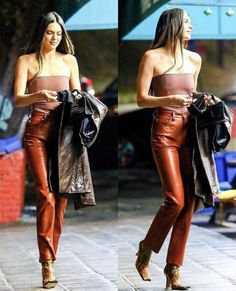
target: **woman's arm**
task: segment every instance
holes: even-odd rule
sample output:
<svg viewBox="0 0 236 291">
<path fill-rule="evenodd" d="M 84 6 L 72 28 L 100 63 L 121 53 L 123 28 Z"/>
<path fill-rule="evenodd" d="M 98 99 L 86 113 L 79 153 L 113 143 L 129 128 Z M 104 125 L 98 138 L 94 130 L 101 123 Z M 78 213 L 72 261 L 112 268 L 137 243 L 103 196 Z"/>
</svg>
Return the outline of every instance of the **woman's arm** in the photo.
<svg viewBox="0 0 236 291">
<path fill-rule="evenodd" d="M 202 60 L 200 55 L 194 52 L 192 52 L 192 60 L 194 64 L 195 68 L 194 81 L 194 91 L 196 91 L 197 87 L 198 80 L 198 76 L 201 69 Z"/>
<path fill-rule="evenodd" d="M 140 63 L 138 76 L 137 81 L 137 102 L 138 106 L 143 107 L 148 107 L 169 106 L 173 105 L 182 106 L 187 106 L 191 104 L 192 100 L 189 95 L 170 95 L 161 97 L 157 97 L 149 95 L 149 90 L 153 76 L 154 69 L 154 65 L 156 61 L 153 54 L 148 51 L 143 56 Z"/>
<path fill-rule="evenodd" d="M 80 82 L 79 77 L 79 69 L 77 61 L 75 57 L 71 55 L 67 55 L 69 65 L 70 69 L 70 89 L 71 91 L 75 89 L 80 90 L 81 90 Z"/>
<path fill-rule="evenodd" d="M 16 64 L 15 72 L 14 93 L 14 100 L 16 107 L 25 107 L 30 105 L 37 101 L 42 100 L 47 100 L 48 102 L 53 101 L 57 100 L 56 99 L 57 92 L 55 91 L 45 90 L 41 90 L 31 94 L 25 94 L 26 89 L 27 85 L 28 73 L 29 64 L 29 60 L 27 55 L 22 55 L 24 56 L 19 57 Z"/>
<path fill-rule="evenodd" d="M 196 53 L 192 53 L 192 57 L 196 70 L 194 76 L 194 81 L 195 85 L 194 87 L 194 91 L 196 91 L 197 87 L 198 80 L 198 76 L 201 69 L 202 60 L 200 55 Z M 207 106 L 209 106 L 214 104 L 214 100 L 212 100 L 210 95 L 205 95 L 204 98 L 206 107 Z"/>
</svg>

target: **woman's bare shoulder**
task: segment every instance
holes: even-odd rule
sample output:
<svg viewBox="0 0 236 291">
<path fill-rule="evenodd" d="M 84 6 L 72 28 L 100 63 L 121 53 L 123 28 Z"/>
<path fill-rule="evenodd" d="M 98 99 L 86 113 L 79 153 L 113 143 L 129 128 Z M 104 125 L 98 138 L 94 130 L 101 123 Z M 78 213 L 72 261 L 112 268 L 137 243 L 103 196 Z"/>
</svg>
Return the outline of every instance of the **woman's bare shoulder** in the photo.
<svg viewBox="0 0 236 291">
<path fill-rule="evenodd" d="M 162 52 L 159 48 L 157 49 L 151 49 L 145 52 L 142 57 L 141 62 L 141 67 L 147 67 L 148 69 L 149 70 L 154 69 L 157 65 L 157 63 L 160 64 L 162 63 L 163 57 L 162 58 L 163 54 Z"/>
<path fill-rule="evenodd" d="M 72 64 L 77 63 L 76 57 L 74 55 L 68 54 L 64 54 L 63 57 L 64 61 L 69 64 Z"/>
<path fill-rule="evenodd" d="M 25 54 L 18 57 L 17 62 L 18 64 L 27 65 L 29 66 L 32 62 L 34 62 L 36 58 L 35 57 L 35 53 L 31 53 L 33 54 Z"/>
<path fill-rule="evenodd" d="M 163 55 L 163 50 L 160 48 L 156 48 L 158 49 L 152 49 L 148 50 L 143 54 L 143 58 L 144 58 L 151 61 L 159 59 L 161 59 Z"/>
<path fill-rule="evenodd" d="M 189 50 L 185 50 L 188 56 L 191 61 L 197 64 L 201 63 L 202 59 L 200 55 L 197 53 Z"/>
</svg>

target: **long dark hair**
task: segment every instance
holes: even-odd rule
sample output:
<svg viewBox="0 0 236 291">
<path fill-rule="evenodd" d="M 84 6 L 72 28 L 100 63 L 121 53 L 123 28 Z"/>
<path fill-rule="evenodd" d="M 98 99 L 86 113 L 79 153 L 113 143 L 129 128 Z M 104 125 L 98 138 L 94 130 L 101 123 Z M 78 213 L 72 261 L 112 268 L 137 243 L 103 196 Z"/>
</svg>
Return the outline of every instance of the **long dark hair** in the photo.
<svg viewBox="0 0 236 291">
<path fill-rule="evenodd" d="M 170 68 L 163 73 L 164 74 L 171 70 L 176 64 L 176 50 L 178 43 L 180 44 L 182 60 L 182 64 L 180 68 L 179 69 L 183 66 L 183 48 L 187 48 L 187 42 L 186 40 L 183 44 L 183 29 L 184 25 L 183 24 L 184 10 L 183 10 L 179 8 L 175 8 L 164 11 L 163 13 L 162 13 L 158 21 L 155 34 L 155 37 L 151 46 L 151 49 L 154 49 L 166 46 L 170 46 L 171 52 L 174 57 L 174 65 L 170 67 Z"/>
<path fill-rule="evenodd" d="M 74 47 L 70 38 L 66 30 L 64 22 L 62 18 L 58 13 L 54 12 L 48 12 L 47 14 L 41 15 L 36 26 L 31 38 L 26 48 L 25 53 L 27 54 L 34 53 L 36 54 L 36 58 L 38 62 L 39 69 L 36 75 L 33 79 L 37 77 L 40 73 L 42 69 L 42 65 L 43 61 L 42 52 L 43 38 L 49 24 L 52 23 L 57 23 L 61 26 L 62 32 L 62 38 L 59 44 L 56 49 L 59 52 L 67 54 L 74 54 Z"/>
</svg>

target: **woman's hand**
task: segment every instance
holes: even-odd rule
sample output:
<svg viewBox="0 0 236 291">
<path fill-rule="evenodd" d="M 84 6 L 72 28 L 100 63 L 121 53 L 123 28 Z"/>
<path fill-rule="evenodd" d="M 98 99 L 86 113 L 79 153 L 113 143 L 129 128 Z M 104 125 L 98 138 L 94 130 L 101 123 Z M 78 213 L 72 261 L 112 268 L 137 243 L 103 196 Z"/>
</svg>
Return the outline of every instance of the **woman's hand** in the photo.
<svg viewBox="0 0 236 291">
<path fill-rule="evenodd" d="M 205 105 L 206 106 L 210 106 L 214 104 L 215 104 L 214 100 L 213 100 L 211 95 L 204 95 Z"/>
<path fill-rule="evenodd" d="M 57 93 L 56 91 L 46 90 L 41 90 L 40 92 L 41 100 L 46 100 L 48 102 L 53 102 L 57 101 Z"/>
<path fill-rule="evenodd" d="M 174 95 L 171 101 L 171 103 L 170 105 L 182 106 L 180 107 L 186 106 L 186 107 L 190 106 L 193 100 L 191 96 L 192 95 L 178 94 L 178 95 Z"/>
</svg>

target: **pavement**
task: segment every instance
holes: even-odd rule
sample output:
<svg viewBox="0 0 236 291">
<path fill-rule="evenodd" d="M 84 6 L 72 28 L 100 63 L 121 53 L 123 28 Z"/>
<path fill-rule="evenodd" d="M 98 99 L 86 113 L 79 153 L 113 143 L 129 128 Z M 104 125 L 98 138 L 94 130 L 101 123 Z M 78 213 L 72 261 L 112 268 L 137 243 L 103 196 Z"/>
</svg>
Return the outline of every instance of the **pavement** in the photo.
<svg viewBox="0 0 236 291">
<path fill-rule="evenodd" d="M 58 252 L 58 256 L 55 266 L 55 272 L 59 282 L 58 286 L 52 290 L 59 291 L 111 291 L 115 290 L 126 291 L 134 290 L 145 291 L 158 291 L 165 290 L 165 279 L 163 271 L 168 243 L 168 238 L 159 254 L 153 254 L 150 265 L 152 279 L 151 283 L 142 281 L 134 266 L 136 258 L 135 254 L 137 250 L 139 241 L 143 238 L 162 199 L 154 195 L 148 196 L 149 189 L 142 188 L 141 192 L 134 197 L 123 193 L 119 199 L 119 210 L 117 214 L 117 199 L 98 201 L 97 206 L 83 209 L 76 213 L 69 204 L 66 215 Z M 186 252 L 185 263 L 182 269 L 182 280 L 191 285 L 191 291 L 236 291 L 236 215 L 232 214 L 227 222 L 222 225 L 217 222 L 213 224 L 208 224 L 210 213 L 194 214 L 194 216 Z M 42 291 L 41 284 L 41 269 L 39 264 L 35 229 L 35 218 L 34 207 L 26 208 L 20 222 L 0 225 L 0 291 Z M 147 177 L 156 184 L 149 172 Z M 120 179 L 121 191 L 124 180 Z M 136 187 L 136 194 L 138 187 L 137 183 L 132 187 Z"/>
<path fill-rule="evenodd" d="M 112 218 L 105 221 L 103 218 L 104 211 L 101 211 L 101 220 L 86 220 L 86 215 L 70 217 L 65 219 L 62 236 L 60 241 L 57 260 L 55 263 L 55 272 L 60 284 L 52 290 L 59 291 L 65 290 L 69 291 L 117 290 L 117 243 L 118 239 L 117 230 L 117 219 Z M 23 221 L 13 224 L 0 225 L 0 291 L 13 291 L 46 290 L 41 288 L 41 267 L 38 261 L 38 254 L 35 227 L 35 218 L 33 217 L 27 220 L 24 216 Z"/>
<path fill-rule="evenodd" d="M 236 241 L 225 236 L 214 229 L 209 229 L 192 224 L 189 238 L 184 265 L 181 272 L 183 281 L 191 286 L 191 291 L 236 291 Z M 165 290 L 165 278 L 163 273 L 168 245 L 168 238 L 165 242 L 159 254 L 153 254 L 151 259 L 150 270 L 152 281 L 148 282 L 142 281 L 134 267 L 135 256 L 138 246 L 138 242 L 143 239 L 148 228 L 152 220 L 153 216 L 139 216 L 141 217 L 122 219 L 119 222 L 119 287 L 120 291 L 138 290 L 141 291 L 158 291 Z M 226 228 L 229 233 L 228 227 L 219 226 L 219 229 Z M 199 221 L 199 217 L 194 217 L 193 221 Z M 235 228 L 230 230 L 235 232 Z"/>
<path fill-rule="evenodd" d="M 65 216 L 62 235 L 60 240 L 57 259 L 54 267 L 56 276 L 60 283 L 52 290 L 59 291 L 74 291 L 117 290 L 117 247 L 118 236 L 117 233 L 117 170 L 105 170 L 92 173 L 97 202 L 97 206 L 84 208 L 78 211 L 74 211 L 72 202 L 69 203 Z M 27 193 L 26 206 L 20 221 L 15 223 L 0 224 L 0 291 L 33 291 L 46 290 L 41 288 L 41 266 L 38 261 L 38 253 L 36 235 L 35 219 L 36 209 L 33 204 L 34 196 L 32 185 L 27 185 Z"/>
</svg>

